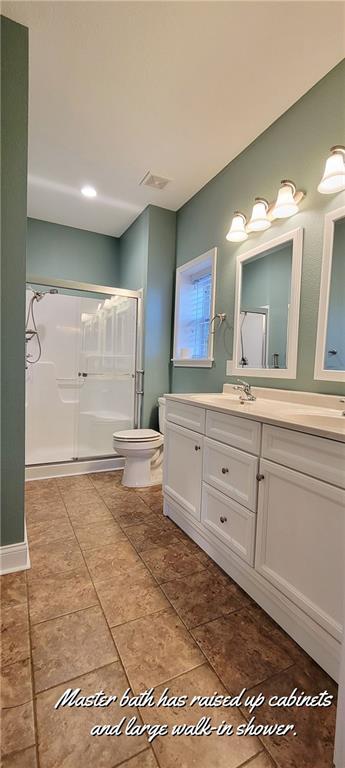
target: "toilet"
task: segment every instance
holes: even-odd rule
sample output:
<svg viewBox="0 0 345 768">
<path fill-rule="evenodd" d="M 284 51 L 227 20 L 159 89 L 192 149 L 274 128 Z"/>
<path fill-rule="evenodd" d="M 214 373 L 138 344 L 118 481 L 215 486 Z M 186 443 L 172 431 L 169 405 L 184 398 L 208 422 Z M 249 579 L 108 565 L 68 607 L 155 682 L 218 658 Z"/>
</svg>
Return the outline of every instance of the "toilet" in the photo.
<svg viewBox="0 0 345 768">
<path fill-rule="evenodd" d="M 144 429 L 122 430 L 113 434 L 113 447 L 116 452 L 125 458 L 125 464 L 122 481 L 122 485 L 129 487 L 142 487 L 154 485 L 161 483 L 162 477 L 161 464 L 162 466 L 164 436 L 163 438 L 165 411 L 165 398 L 161 397 L 159 400 L 159 424 L 160 432 L 150 429 Z"/>
</svg>

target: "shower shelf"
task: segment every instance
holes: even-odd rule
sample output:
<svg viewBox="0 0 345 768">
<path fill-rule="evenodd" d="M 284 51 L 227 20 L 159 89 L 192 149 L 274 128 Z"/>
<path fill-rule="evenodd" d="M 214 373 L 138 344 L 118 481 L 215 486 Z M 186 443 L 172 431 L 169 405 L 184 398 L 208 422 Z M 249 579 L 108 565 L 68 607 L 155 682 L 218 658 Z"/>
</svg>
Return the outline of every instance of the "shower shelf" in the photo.
<svg viewBox="0 0 345 768">
<path fill-rule="evenodd" d="M 71 378 L 57 377 L 56 380 L 59 386 L 66 387 L 76 387 L 81 388 L 84 384 L 85 378 L 101 378 L 105 380 L 126 380 L 134 377 L 134 374 L 130 373 L 123 374 L 109 373 L 87 373 L 86 375 L 82 374 L 76 378 Z"/>
<path fill-rule="evenodd" d="M 80 413 L 80 417 L 88 416 L 86 417 L 91 417 L 100 421 L 108 421 L 112 422 L 125 423 L 130 429 L 132 425 L 131 419 L 125 416 L 115 412 L 107 411 L 86 411 L 82 410 Z"/>
<path fill-rule="evenodd" d="M 66 388 L 80 388 L 83 386 L 83 382 L 84 381 L 79 378 L 67 378 L 61 377 L 63 378 L 56 378 L 59 387 Z"/>
</svg>

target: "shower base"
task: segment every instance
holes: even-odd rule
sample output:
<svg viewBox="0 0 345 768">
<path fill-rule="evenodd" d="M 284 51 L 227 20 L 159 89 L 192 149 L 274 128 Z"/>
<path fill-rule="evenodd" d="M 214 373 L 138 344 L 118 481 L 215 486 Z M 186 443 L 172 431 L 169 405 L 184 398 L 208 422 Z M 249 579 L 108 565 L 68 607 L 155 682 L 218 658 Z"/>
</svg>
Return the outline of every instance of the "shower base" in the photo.
<svg viewBox="0 0 345 768">
<path fill-rule="evenodd" d="M 93 472 L 99 472 L 113 470 L 122 470 L 124 466 L 124 459 L 121 457 L 114 457 L 98 459 L 89 459 L 74 461 L 44 464 L 27 465 L 25 471 L 25 477 L 26 481 L 66 476 L 78 475 Z"/>
</svg>

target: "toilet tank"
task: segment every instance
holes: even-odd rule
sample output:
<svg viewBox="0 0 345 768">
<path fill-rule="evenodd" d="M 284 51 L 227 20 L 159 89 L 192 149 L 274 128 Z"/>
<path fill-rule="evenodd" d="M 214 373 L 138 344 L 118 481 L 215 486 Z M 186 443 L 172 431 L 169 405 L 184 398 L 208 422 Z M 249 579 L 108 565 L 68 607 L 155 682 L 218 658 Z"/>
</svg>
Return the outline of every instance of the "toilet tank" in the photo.
<svg viewBox="0 0 345 768">
<path fill-rule="evenodd" d="M 165 428 L 165 410 L 166 402 L 165 397 L 159 397 L 158 400 L 158 411 L 159 431 L 163 434 L 164 434 Z"/>
</svg>

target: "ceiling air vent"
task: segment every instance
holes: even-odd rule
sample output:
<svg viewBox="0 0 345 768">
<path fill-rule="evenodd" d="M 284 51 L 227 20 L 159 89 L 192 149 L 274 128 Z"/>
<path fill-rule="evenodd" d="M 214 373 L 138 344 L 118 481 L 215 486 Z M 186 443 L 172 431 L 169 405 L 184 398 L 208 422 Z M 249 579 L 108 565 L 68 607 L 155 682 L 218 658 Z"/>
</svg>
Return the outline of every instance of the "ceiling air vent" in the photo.
<svg viewBox="0 0 345 768">
<path fill-rule="evenodd" d="M 171 180 L 154 174 L 148 171 L 138 185 L 142 185 L 154 188 L 155 189 L 161 190 L 165 188 Z"/>
</svg>

